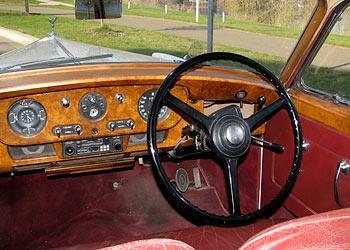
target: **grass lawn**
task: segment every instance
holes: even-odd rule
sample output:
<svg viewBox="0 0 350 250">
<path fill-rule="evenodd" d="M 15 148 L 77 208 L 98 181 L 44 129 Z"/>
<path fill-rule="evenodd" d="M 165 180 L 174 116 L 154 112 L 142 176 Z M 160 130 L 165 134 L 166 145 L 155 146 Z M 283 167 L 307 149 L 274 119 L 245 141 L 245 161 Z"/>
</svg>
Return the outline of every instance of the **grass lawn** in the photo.
<svg viewBox="0 0 350 250">
<path fill-rule="evenodd" d="M 101 29 L 99 21 L 76 20 L 69 18 L 60 17 L 58 22 L 55 25 L 55 30 L 60 36 L 71 40 L 94 45 L 138 53 L 146 55 L 150 55 L 154 52 L 160 52 L 182 57 L 186 54 L 190 45 L 197 40 L 189 38 L 166 34 L 123 26 L 113 25 L 108 25 L 108 29 Z M 48 16 L 43 15 L 35 16 L 23 16 L 23 13 L 19 12 L 0 10 L 0 26 L 19 31 L 40 38 L 47 36 L 51 31 L 51 27 L 47 20 Z M 278 76 L 285 62 L 285 58 L 258 53 L 247 50 L 219 44 L 214 44 L 213 51 L 226 51 L 241 54 L 256 60 L 272 71 L 272 72 Z M 335 73 L 323 67 L 322 70 L 318 69 L 315 75 L 312 69 L 309 74 L 305 76 L 307 84 L 313 87 L 321 86 L 324 91 L 334 92 L 334 86 L 330 86 L 331 79 L 329 78 L 332 74 L 339 79 L 343 79 L 339 84 L 343 84 L 347 96 L 350 96 L 350 88 L 346 88 L 348 78 L 346 73 Z M 206 43 L 201 41 L 200 42 L 206 49 Z M 11 13 L 11 15 L 6 15 L 6 13 Z M 118 33 L 118 36 L 113 35 Z"/>
<path fill-rule="evenodd" d="M 25 1 L 23 0 L 0 0 L 0 4 L 13 5 L 20 5 L 24 6 L 25 5 Z M 40 3 L 39 1 L 35 0 L 29 0 L 29 5 L 36 5 Z"/>
<path fill-rule="evenodd" d="M 294 29 L 285 27 L 276 26 L 253 22 L 243 21 L 227 18 L 225 19 L 225 23 L 222 22 L 222 18 L 218 17 L 214 17 L 214 27 L 218 27 L 225 28 L 234 29 L 256 33 L 265 34 L 271 36 L 275 36 L 294 39 L 299 39 L 299 37 L 303 30 Z M 131 4 L 131 8 L 129 9 L 127 8 L 127 4 L 123 4 L 123 14 L 128 15 L 144 16 L 149 17 L 167 19 L 186 22 L 195 23 L 195 15 L 191 13 L 169 10 L 167 14 L 165 14 L 164 9 L 160 9 L 142 6 L 135 5 Z M 330 35 L 326 42 L 327 44 L 350 48 L 350 35 Z M 199 15 L 199 24 L 207 24 L 207 16 Z"/>
<path fill-rule="evenodd" d="M 274 36 L 296 39 L 298 39 L 302 31 L 301 30 L 284 27 L 269 25 L 264 24 L 245 21 L 236 20 L 231 18 L 226 18 L 224 24 L 221 17 L 214 17 L 214 26 L 217 27 L 233 29 L 258 33 Z M 124 1 L 123 8 L 123 14 L 128 15 L 132 15 L 150 17 L 154 18 L 167 19 L 186 22 L 195 23 L 195 15 L 191 13 L 169 10 L 167 14 L 164 13 L 164 9 L 154 8 L 136 5 L 131 4 L 131 8 L 128 10 L 126 1 Z M 330 35 L 326 42 L 327 44 L 345 47 L 350 47 L 350 36 L 342 35 Z M 207 16 L 203 15 L 199 15 L 199 24 L 207 24 Z M 74 5 L 74 0 L 56 0 L 54 1 L 72 4 Z M 0 1 L 13 2 L 11 1 L 23 3 L 23 0 L 0 0 Z M 38 1 L 35 0 L 28 0 L 34 3 Z"/>
<path fill-rule="evenodd" d="M 293 39 L 298 39 L 302 31 L 301 30 L 284 27 L 269 25 L 258 23 L 245 21 L 241 21 L 229 18 L 225 18 L 225 23 L 222 23 L 222 19 L 219 17 L 214 17 L 214 26 L 224 28 L 234 29 L 251 32 Z M 195 23 L 195 15 L 191 13 L 169 10 L 167 14 L 165 14 L 164 9 L 154 8 L 131 4 L 131 8 L 128 10 L 126 1 L 124 1 L 123 8 L 123 15 L 132 15 L 150 17 L 154 18 L 167 19 L 186 22 Z M 350 47 L 350 36 L 346 35 L 330 35 L 326 42 L 327 44 L 345 47 Z M 24 5 L 24 0 L 0 0 L 0 4 L 17 5 Z M 207 16 L 201 15 L 199 17 L 199 24 L 207 24 Z M 74 4 L 74 0 L 56 0 L 54 1 L 66 3 Z M 29 0 L 31 6 L 38 6 L 39 2 L 36 0 Z M 71 7 L 61 6 L 55 6 L 55 8 L 72 9 Z M 39 5 L 43 7 L 53 7 L 51 6 Z"/>
<path fill-rule="evenodd" d="M 106 34 L 92 35 L 91 33 L 100 27 L 100 23 L 95 21 L 77 20 L 68 18 L 60 17 L 59 20 L 55 25 L 55 31 L 61 36 L 68 39 L 80 42 L 133 52 L 147 55 L 151 55 L 154 52 L 161 52 L 183 57 L 187 52 L 189 45 L 198 40 L 172 35 L 162 34 L 162 33 L 115 25 L 109 25 L 110 29 L 123 35 L 118 37 L 105 33 Z M 26 34 L 32 35 L 41 38 L 46 36 L 51 32 L 51 28 L 47 20 L 48 16 L 43 15 L 37 16 L 18 16 L 12 14 L 18 12 L 0 10 L 1 13 L 13 13 L 7 16 L 2 15 L 0 19 L 0 26 L 20 31 Z M 286 59 L 279 57 L 271 56 L 224 45 L 214 44 L 214 51 L 229 51 L 239 53 L 255 59 L 265 64 L 270 66 L 271 70 L 278 74 Z M 204 48 L 206 48 L 206 42 L 201 42 Z"/>
<path fill-rule="evenodd" d="M 214 26 L 241 30 L 265 34 L 273 36 L 277 36 L 297 39 L 302 31 L 289 28 L 282 27 L 263 24 L 245 21 L 241 21 L 228 18 L 225 19 L 225 23 L 222 23 L 222 18 L 218 17 L 214 17 Z M 134 5 L 131 4 L 131 8 L 129 9 L 127 8 L 127 4 L 123 4 L 123 14 L 128 15 L 145 16 L 149 17 L 167 19 L 186 22 L 195 23 L 195 15 L 191 13 L 169 10 L 167 14 L 165 14 L 164 9 L 160 9 L 142 6 Z M 199 24 L 207 24 L 207 16 L 203 15 L 199 15 Z"/>
<path fill-rule="evenodd" d="M 29 0 L 29 9 L 30 11 L 30 7 L 47 7 L 63 9 L 74 9 L 74 7 L 70 7 L 61 5 L 57 5 L 53 6 L 49 5 L 43 5 L 43 2 L 41 2 L 37 0 Z M 25 4 L 25 0 L 0 0 L 0 4 L 11 5 L 20 6 L 24 6 Z M 55 0 L 53 1 L 59 2 L 73 4 L 74 6 L 74 0 Z"/>
</svg>

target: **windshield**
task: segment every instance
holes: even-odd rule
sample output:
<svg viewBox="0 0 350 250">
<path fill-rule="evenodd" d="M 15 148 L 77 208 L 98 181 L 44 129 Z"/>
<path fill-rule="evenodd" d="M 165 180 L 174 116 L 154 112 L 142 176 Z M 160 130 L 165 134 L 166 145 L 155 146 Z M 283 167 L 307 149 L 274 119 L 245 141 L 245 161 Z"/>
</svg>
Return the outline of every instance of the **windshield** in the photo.
<svg viewBox="0 0 350 250">
<path fill-rule="evenodd" d="M 249 0 L 213 1 L 212 8 L 207 0 L 188 1 L 184 0 L 129 1 L 111 0 L 57 0 L 53 1 L 39 0 L 32 1 L 0 0 L 0 22 L 2 44 L 13 42 L 13 47 L 20 48 L 11 52 L 11 46 L 0 51 L 0 73 L 30 69 L 94 63 L 135 62 L 155 62 L 164 61 L 177 63 L 208 50 L 238 53 L 256 60 L 278 75 L 294 47 L 316 4 L 316 1 L 293 0 Z M 208 8 L 213 15 L 213 44 L 208 46 Z"/>
</svg>

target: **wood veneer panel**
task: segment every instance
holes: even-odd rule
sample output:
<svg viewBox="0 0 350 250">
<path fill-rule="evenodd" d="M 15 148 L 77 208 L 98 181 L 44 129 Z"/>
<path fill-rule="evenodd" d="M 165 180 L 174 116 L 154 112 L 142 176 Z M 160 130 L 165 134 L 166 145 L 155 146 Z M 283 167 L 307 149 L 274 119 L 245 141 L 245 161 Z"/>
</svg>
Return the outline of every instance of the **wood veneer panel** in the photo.
<svg viewBox="0 0 350 250">
<path fill-rule="evenodd" d="M 139 116 L 137 107 L 139 99 L 144 92 L 150 89 L 157 88 L 157 85 L 135 85 L 133 86 L 120 86 L 93 88 L 78 89 L 67 91 L 59 91 L 0 100 L 0 105 L 3 112 L 0 112 L 0 141 L 8 145 L 27 145 L 49 143 L 70 140 L 74 140 L 126 134 L 141 133 L 147 132 L 147 123 Z M 7 111 L 14 102 L 25 98 L 33 99 L 42 104 L 46 111 L 47 115 L 47 121 L 43 130 L 34 136 L 26 137 L 19 135 L 12 131 L 7 123 Z M 97 92 L 101 94 L 106 98 L 107 104 L 107 110 L 105 115 L 97 120 L 88 120 L 81 115 L 79 109 L 79 103 L 82 97 L 89 92 Z M 58 137 L 53 134 L 53 128 L 56 126 L 71 125 L 79 123 L 82 127 L 82 131 L 81 135 L 71 135 Z M 112 131 L 107 130 L 107 122 L 114 120 L 125 120 L 132 119 L 135 121 L 135 129 L 123 129 Z M 175 126 L 181 119 L 178 115 L 171 111 L 167 119 L 160 122 L 158 128 L 162 130 L 168 129 Z M 189 103 L 186 97 L 186 91 L 180 87 L 175 87 L 172 93 L 178 97 Z M 64 97 L 68 98 L 72 101 L 68 108 L 61 107 L 60 100 Z M 125 97 L 125 101 L 119 104 L 115 99 L 116 93 L 122 93 Z M 98 134 L 93 134 L 92 129 L 98 129 Z"/>
<path fill-rule="evenodd" d="M 298 112 L 308 118 L 320 123 L 337 131 L 345 135 L 350 136 L 350 108 L 345 106 L 337 105 L 329 101 L 320 99 L 309 95 L 304 93 L 297 92 L 293 90 L 289 92 L 294 102 Z"/>
</svg>

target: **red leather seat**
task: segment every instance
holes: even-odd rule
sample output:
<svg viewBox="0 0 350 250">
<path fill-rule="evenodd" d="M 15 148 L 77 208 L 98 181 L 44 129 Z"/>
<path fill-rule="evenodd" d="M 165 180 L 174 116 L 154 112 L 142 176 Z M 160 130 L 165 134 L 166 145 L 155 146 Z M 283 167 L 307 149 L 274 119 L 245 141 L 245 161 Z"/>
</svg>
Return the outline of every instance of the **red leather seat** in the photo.
<svg viewBox="0 0 350 250">
<path fill-rule="evenodd" d="M 227 228 L 208 226 L 197 227 L 181 230 L 169 232 L 159 233 L 114 241 L 113 240 L 109 241 L 97 242 L 89 244 L 77 245 L 73 247 L 76 250 L 88 250 L 105 248 L 108 249 L 125 249 L 123 248 L 119 248 L 109 247 L 113 246 L 117 247 L 122 246 L 130 246 L 127 244 L 143 244 L 144 240 L 161 239 L 166 239 L 180 241 L 185 243 L 198 250 L 230 250 L 237 249 L 252 236 L 263 230 L 284 220 L 268 219 L 270 220 L 262 220 L 252 224 L 244 226 L 231 228 Z M 57 248 L 63 250 L 72 249 L 72 247 Z M 153 241 L 146 241 L 147 244 Z M 158 248 L 150 248 L 154 250 Z M 133 249 L 140 249 L 138 248 L 130 248 Z M 165 250 L 166 248 L 159 248 Z"/>
<path fill-rule="evenodd" d="M 142 240 L 126 243 L 112 247 L 105 248 L 102 250 L 195 250 L 194 248 L 183 242 L 169 239 L 151 239 L 147 240 Z"/>
<path fill-rule="evenodd" d="M 257 222 L 253 224 L 248 225 L 239 227 L 228 228 L 208 226 L 197 227 L 171 232 L 158 233 L 144 237 L 148 238 L 168 238 L 178 240 L 186 243 L 198 250 L 230 250 L 237 249 L 252 236 L 256 234 L 264 229 L 276 224 L 285 220 L 268 219 L 270 220 L 262 220 Z"/>
<path fill-rule="evenodd" d="M 85 245 L 75 246 L 74 249 L 98 249 L 103 247 L 117 245 L 117 246 L 106 249 L 155 249 L 173 250 L 178 249 L 217 250 L 229 250 L 241 248 L 239 250 L 262 249 L 350 249 L 350 208 L 338 210 L 288 221 L 285 221 L 272 219 L 259 221 L 253 224 L 234 228 L 223 228 L 208 226 L 198 227 L 181 230 L 173 232 L 167 232 L 138 237 L 133 239 L 125 239 L 121 241 L 109 241 L 101 242 Z M 167 245 L 162 245 L 162 241 L 167 242 L 173 242 L 175 240 L 175 247 L 191 247 L 189 248 L 167 248 Z M 153 243 L 156 243 L 154 248 L 151 247 Z M 186 244 L 178 244 L 179 241 Z"/>
<path fill-rule="evenodd" d="M 350 249 L 350 208 L 344 209 L 328 212 L 306 217 L 285 222 L 271 227 L 262 231 L 248 240 L 239 250 L 262 249 L 332 249 Z"/>
</svg>

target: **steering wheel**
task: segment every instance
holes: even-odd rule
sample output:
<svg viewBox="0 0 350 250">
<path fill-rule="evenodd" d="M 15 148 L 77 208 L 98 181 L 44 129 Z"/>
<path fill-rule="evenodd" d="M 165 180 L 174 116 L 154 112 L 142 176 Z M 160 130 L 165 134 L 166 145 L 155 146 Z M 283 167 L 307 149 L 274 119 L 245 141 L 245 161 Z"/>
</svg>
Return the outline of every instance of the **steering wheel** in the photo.
<svg viewBox="0 0 350 250">
<path fill-rule="evenodd" d="M 244 56 L 231 53 L 215 52 L 200 55 L 182 63 L 169 74 L 160 86 L 154 98 L 148 119 L 147 136 L 148 145 L 153 162 L 154 172 L 166 195 L 174 202 L 176 206 L 188 215 L 195 218 L 197 222 L 219 226 L 237 226 L 250 223 L 261 218 L 268 218 L 281 207 L 291 190 L 296 180 L 300 167 L 302 155 L 302 133 L 299 118 L 295 107 L 289 95 L 281 82 L 267 69 L 255 61 Z M 161 162 L 157 147 L 156 134 L 157 117 L 160 109 L 164 104 L 192 123 L 194 123 L 205 133 L 212 151 L 222 160 L 227 189 L 230 208 L 230 216 L 223 216 L 210 213 L 195 206 L 183 197 L 170 181 L 166 174 Z M 208 116 L 193 108 L 170 93 L 170 91 L 183 73 L 199 65 L 214 60 L 226 60 L 246 65 L 260 73 L 272 84 L 279 95 L 278 99 L 244 120 L 235 105 L 224 108 Z M 259 125 L 270 118 L 282 108 L 288 112 L 293 130 L 294 140 L 294 152 L 293 161 L 288 179 L 277 195 L 267 204 L 253 212 L 246 214 L 241 214 L 240 205 L 237 164 L 239 160 L 249 148 L 251 143 L 251 132 Z"/>
</svg>

